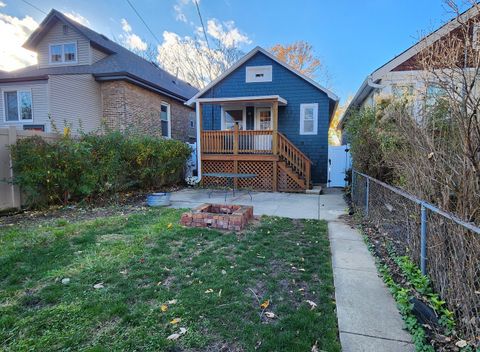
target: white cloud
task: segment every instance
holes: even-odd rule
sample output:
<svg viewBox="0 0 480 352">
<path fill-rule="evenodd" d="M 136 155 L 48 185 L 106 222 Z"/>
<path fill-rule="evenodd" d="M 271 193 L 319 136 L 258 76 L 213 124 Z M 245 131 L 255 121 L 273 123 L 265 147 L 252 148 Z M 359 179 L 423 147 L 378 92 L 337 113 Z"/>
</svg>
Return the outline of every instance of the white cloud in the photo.
<svg viewBox="0 0 480 352">
<path fill-rule="evenodd" d="M 73 12 L 66 12 L 65 15 L 71 19 L 85 26 L 89 27 L 90 25 L 90 23 L 88 19 L 77 13 L 72 11 Z"/>
<path fill-rule="evenodd" d="M 186 16 L 183 12 L 182 8 L 179 4 L 175 4 L 177 5 L 174 5 L 174 10 L 176 14 L 176 17 L 175 17 L 177 21 L 186 22 L 187 22 L 187 20 Z"/>
<path fill-rule="evenodd" d="M 173 7 L 175 14 L 175 19 L 182 22 L 187 23 L 188 21 L 186 16 L 184 12 L 184 8 L 190 4 L 200 3 L 200 0 L 177 0 L 177 2 Z"/>
<path fill-rule="evenodd" d="M 20 18 L 0 13 L 0 33 L 2 33 L 2 43 L 0 47 L 0 69 L 10 71 L 26 66 L 36 64 L 36 54 L 21 47 L 28 37 L 39 25 L 31 16 L 25 16 L 24 18 Z"/>
<path fill-rule="evenodd" d="M 234 21 L 228 21 L 221 23 L 216 19 L 211 19 L 207 21 L 207 33 L 212 37 L 220 41 L 224 45 L 229 48 L 237 46 L 241 44 L 250 44 L 251 42 L 247 35 L 241 33 L 239 29 L 235 25 Z"/>
<path fill-rule="evenodd" d="M 0 1 L 0 8 L 2 8 L 6 6 L 6 3 L 2 1 Z"/>
<path fill-rule="evenodd" d="M 128 22 L 124 17 L 122 20 L 121 18 L 121 22 L 123 31 L 128 33 L 132 31 L 132 28 Z"/>
<path fill-rule="evenodd" d="M 146 42 L 142 40 L 142 38 L 136 34 L 132 32 L 132 27 L 125 18 L 121 19 L 122 29 L 124 33 L 119 36 L 124 46 L 133 51 L 145 51 L 148 46 Z"/>
</svg>

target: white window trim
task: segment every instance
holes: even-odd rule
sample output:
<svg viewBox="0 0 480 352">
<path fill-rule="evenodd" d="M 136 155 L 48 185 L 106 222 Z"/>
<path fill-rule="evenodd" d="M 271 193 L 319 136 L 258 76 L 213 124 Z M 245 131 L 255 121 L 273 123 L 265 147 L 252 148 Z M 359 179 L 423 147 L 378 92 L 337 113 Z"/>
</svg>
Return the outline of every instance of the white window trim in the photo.
<svg viewBox="0 0 480 352">
<path fill-rule="evenodd" d="M 78 62 L 78 43 L 75 41 L 71 42 L 51 43 L 49 45 L 49 64 L 52 65 L 62 65 L 77 64 Z M 69 44 L 74 44 L 75 46 L 75 61 L 65 61 L 64 52 L 64 45 L 68 45 Z M 52 50 L 52 46 L 57 46 L 59 45 L 63 46 L 62 47 L 62 53 L 61 58 L 62 56 L 62 61 L 58 62 L 55 62 L 51 61 L 52 53 L 51 48 Z"/>
<path fill-rule="evenodd" d="M 161 106 L 166 106 L 167 108 L 167 119 L 168 133 L 167 131 L 168 136 L 164 138 L 171 138 L 171 111 L 170 104 L 166 102 L 161 102 Z M 159 119 L 162 121 L 163 121 L 161 118 Z M 160 111 L 161 113 L 161 110 Z"/>
<path fill-rule="evenodd" d="M 270 124 L 270 130 L 274 129 L 273 128 L 273 114 L 272 107 L 268 106 L 255 106 L 254 113 L 254 130 L 259 130 L 259 126 L 258 111 L 263 110 L 269 110 L 270 112 L 271 119 Z"/>
<path fill-rule="evenodd" d="M 5 123 L 12 124 L 22 124 L 26 123 L 29 124 L 34 121 L 34 113 L 33 94 L 31 89 L 25 88 L 17 88 L 11 87 L 13 88 L 5 88 L 0 91 L 3 102 L 3 119 Z M 30 93 L 31 97 L 32 107 L 31 105 L 32 113 L 32 118 L 27 120 L 22 120 L 20 117 L 20 104 L 19 93 L 26 92 Z M 5 95 L 6 92 L 14 92 L 14 90 L 17 94 L 17 114 L 18 120 L 7 120 L 7 113 Z"/>
<path fill-rule="evenodd" d="M 317 135 L 318 133 L 318 103 L 307 103 L 303 104 L 300 104 L 300 135 Z M 313 108 L 313 132 L 305 132 L 304 129 L 304 119 L 305 109 L 307 109 L 308 108 Z"/>
<path fill-rule="evenodd" d="M 248 83 L 259 83 L 272 82 L 273 80 L 273 69 L 272 65 L 266 65 L 262 66 L 246 66 L 245 77 L 245 82 Z M 254 74 L 256 70 L 258 70 L 262 71 L 262 73 L 266 74 L 264 77 L 256 79 L 256 78 L 252 76 L 252 70 Z"/>
<path fill-rule="evenodd" d="M 225 110 L 242 110 L 242 121 L 244 130 L 246 130 L 246 107 L 244 106 L 230 106 L 226 107 L 222 106 L 221 109 L 221 130 L 225 130 Z"/>
</svg>

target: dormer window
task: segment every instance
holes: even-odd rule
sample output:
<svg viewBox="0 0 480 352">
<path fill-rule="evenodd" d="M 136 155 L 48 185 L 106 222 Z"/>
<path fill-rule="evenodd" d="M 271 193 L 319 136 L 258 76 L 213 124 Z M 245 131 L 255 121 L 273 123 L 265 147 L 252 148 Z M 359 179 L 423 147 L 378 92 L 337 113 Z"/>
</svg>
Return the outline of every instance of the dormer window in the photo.
<svg viewBox="0 0 480 352">
<path fill-rule="evenodd" d="M 74 42 L 70 43 L 50 44 L 49 49 L 49 60 L 50 64 L 58 64 L 77 63 L 77 44 Z"/>
<path fill-rule="evenodd" d="M 246 69 L 246 83 L 263 82 L 271 82 L 272 80 L 272 66 L 268 65 L 269 66 L 247 66 Z"/>
</svg>

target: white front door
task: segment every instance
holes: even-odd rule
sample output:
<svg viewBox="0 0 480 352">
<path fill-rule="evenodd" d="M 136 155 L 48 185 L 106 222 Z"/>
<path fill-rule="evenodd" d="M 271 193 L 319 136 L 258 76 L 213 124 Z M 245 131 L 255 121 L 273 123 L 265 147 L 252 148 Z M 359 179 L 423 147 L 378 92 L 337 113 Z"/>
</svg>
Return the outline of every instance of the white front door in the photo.
<svg viewBox="0 0 480 352">
<path fill-rule="evenodd" d="M 269 107 L 257 107 L 255 110 L 255 117 L 254 130 L 272 130 L 272 109 Z M 259 150 L 272 151 L 272 135 L 255 135 L 255 149 Z"/>
</svg>

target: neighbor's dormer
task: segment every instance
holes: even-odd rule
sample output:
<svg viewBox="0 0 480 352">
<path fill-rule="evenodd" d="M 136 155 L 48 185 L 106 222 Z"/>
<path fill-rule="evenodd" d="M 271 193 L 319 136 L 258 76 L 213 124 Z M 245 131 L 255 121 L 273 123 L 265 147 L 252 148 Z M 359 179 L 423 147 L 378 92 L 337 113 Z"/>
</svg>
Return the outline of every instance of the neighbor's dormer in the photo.
<svg viewBox="0 0 480 352">
<path fill-rule="evenodd" d="M 32 34 L 24 45 L 25 48 L 37 52 L 38 64 L 39 68 L 82 65 L 90 65 L 106 57 L 111 51 L 89 38 L 89 35 L 101 36 L 92 31 L 64 15 L 56 10 L 52 10 L 42 23 Z M 101 41 L 109 41 L 105 38 L 97 38 Z"/>
<path fill-rule="evenodd" d="M 54 66 L 77 65 L 87 65 L 91 64 L 91 50 L 89 40 L 72 27 L 57 20 L 56 22 L 43 37 L 39 42 L 36 48 L 38 56 L 38 64 L 40 68 Z"/>
</svg>

